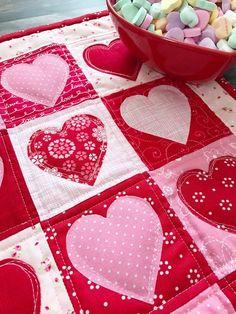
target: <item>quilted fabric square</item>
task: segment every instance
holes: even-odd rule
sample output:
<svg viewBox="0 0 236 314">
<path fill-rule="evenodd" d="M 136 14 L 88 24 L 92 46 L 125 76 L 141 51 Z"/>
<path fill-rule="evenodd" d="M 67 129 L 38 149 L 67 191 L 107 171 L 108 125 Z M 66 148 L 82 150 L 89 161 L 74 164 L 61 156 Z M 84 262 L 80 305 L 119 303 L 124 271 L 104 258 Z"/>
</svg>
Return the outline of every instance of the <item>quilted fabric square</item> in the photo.
<svg viewBox="0 0 236 314">
<path fill-rule="evenodd" d="M 147 169 L 113 121 L 105 106 L 99 99 L 84 102 L 78 105 L 42 118 L 24 124 L 9 130 L 11 139 L 27 185 L 41 219 L 45 219 L 63 211 L 117 183 Z"/>
<path fill-rule="evenodd" d="M 0 63 L 0 94 L 1 100 L 0 111 L 3 120 L 8 127 L 13 127 L 31 120 L 48 114 L 54 112 L 59 111 L 79 103 L 87 99 L 92 99 L 96 97 L 96 93 L 93 88 L 89 83 L 73 57 L 65 45 L 52 44 L 33 51 L 26 54 Z"/>
<path fill-rule="evenodd" d="M 185 154 L 198 149 L 232 132 L 225 126 L 200 98 L 185 84 L 180 82 L 172 81 L 167 78 L 163 78 L 152 82 L 105 97 L 104 96 L 103 100 L 117 124 L 125 135 L 140 157 L 150 170 L 157 168 L 164 164 Z"/>
</svg>

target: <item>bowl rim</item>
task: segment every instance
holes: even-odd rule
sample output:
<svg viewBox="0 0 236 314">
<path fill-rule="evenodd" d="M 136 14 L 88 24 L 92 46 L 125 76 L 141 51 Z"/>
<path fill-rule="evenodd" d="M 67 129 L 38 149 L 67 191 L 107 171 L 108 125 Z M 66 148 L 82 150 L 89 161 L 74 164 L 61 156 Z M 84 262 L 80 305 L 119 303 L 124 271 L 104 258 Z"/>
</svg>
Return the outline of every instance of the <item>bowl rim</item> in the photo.
<svg viewBox="0 0 236 314">
<path fill-rule="evenodd" d="M 198 50 L 203 52 L 208 53 L 225 56 L 229 57 L 234 58 L 236 57 L 236 50 L 234 51 L 229 52 L 220 50 L 219 49 L 215 49 L 204 47 L 197 45 L 192 45 L 187 43 L 181 42 L 176 41 L 176 40 L 160 36 L 134 25 L 126 20 L 120 15 L 118 14 L 111 3 L 111 0 L 106 0 L 107 6 L 110 11 L 115 15 L 118 20 L 120 20 L 127 25 L 128 28 L 130 28 L 136 32 L 140 32 L 145 36 L 151 38 L 149 39 L 154 39 L 158 37 L 159 40 L 167 41 L 174 44 L 174 45 L 180 47 L 178 46 L 186 47 L 186 45 L 187 45 L 189 49 L 194 50 L 198 49 Z"/>
</svg>

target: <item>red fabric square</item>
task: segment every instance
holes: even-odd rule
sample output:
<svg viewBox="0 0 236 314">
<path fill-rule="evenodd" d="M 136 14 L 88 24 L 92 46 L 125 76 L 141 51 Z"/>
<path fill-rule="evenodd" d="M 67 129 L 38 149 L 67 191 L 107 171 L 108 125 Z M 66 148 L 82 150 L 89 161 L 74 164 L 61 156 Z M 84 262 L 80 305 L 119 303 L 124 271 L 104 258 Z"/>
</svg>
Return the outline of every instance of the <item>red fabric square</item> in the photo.
<svg viewBox="0 0 236 314">
<path fill-rule="evenodd" d="M 5 238 L 25 228 L 35 224 L 39 221 L 37 213 L 27 188 L 17 160 L 8 135 L 6 130 L 0 131 L 0 156 L 1 160 L 0 181 L 0 239 Z"/>
<path fill-rule="evenodd" d="M 33 119 L 55 112 L 80 103 L 86 100 L 96 98 L 97 95 L 91 84 L 88 81 L 82 71 L 78 66 L 75 60 L 65 45 L 54 44 L 46 46 L 13 59 L 8 60 L 0 63 L 0 75 L 1 79 L 0 86 L 0 113 L 5 123 L 6 127 L 10 128 L 26 122 Z M 48 80 L 47 88 L 44 92 L 42 86 L 45 84 L 45 80 Z M 45 55 L 47 59 L 49 55 L 49 60 L 45 60 Z"/>
<path fill-rule="evenodd" d="M 157 313 L 169 313 L 190 300 L 218 280 L 184 228 L 157 186 L 147 173 L 133 177 L 72 208 L 63 214 L 54 217 L 42 223 L 48 242 L 57 264 L 76 312 L 81 309 L 88 310 L 93 313 L 148 313 L 154 310 Z M 153 295 L 153 303 L 141 300 L 140 295 L 143 291 L 138 290 L 140 283 L 148 292 L 151 287 L 146 287 L 148 280 L 144 280 L 142 276 L 145 272 L 145 267 L 151 267 L 155 285 Z M 146 209 L 150 210 L 154 216 L 147 217 L 149 222 L 153 218 L 154 222 L 159 219 L 162 231 L 157 228 L 150 238 L 146 237 L 152 226 L 148 230 L 145 220 Z M 149 255 L 148 246 L 145 241 L 152 241 L 155 236 L 157 241 L 163 239 L 160 256 Z M 119 284 L 117 289 L 115 280 L 109 288 L 103 286 L 109 269 L 107 263 L 112 261 L 110 273 L 112 272 Z M 127 225 L 128 241 L 123 240 L 125 236 L 125 232 L 119 233 L 119 228 L 126 228 L 125 224 L 118 223 L 124 215 L 127 219 Z M 135 299 L 122 292 L 128 281 L 124 278 L 129 278 L 129 284 L 136 284 L 131 286 L 130 294 L 135 294 Z M 88 244 L 88 265 L 82 266 L 85 255 L 83 251 L 84 243 Z M 131 252 L 135 252 L 135 260 L 140 261 L 137 265 L 128 263 Z M 138 202 L 144 202 L 144 207 L 137 205 L 132 213 L 132 199 Z M 122 257 L 117 256 L 122 253 L 116 246 L 124 244 L 125 248 Z M 93 226 L 96 219 L 101 226 L 101 231 Z M 136 241 L 136 236 L 140 231 L 143 236 L 142 240 Z M 138 254 L 140 247 L 148 250 L 145 254 Z M 156 259 L 152 258 L 150 262 L 145 261 L 145 257 L 156 256 Z M 93 271 L 90 276 L 85 275 L 90 266 Z M 97 266 L 91 266 L 94 259 L 99 259 Z M 124 209 L 116 205 L 123 201 Z M 123 271 L 119 271 L 119 265 L 124 265 Z M 99 239 L 101 247 L 98 249 L 96 244 Z M 142 265 L 136 274 L 134 267 L 138 267 Z M 102 269 L 100 262 L 104 262 L 104 268 Z M 108 233 L 110 223 L 112 232 Z M 116 240 L 110 245 L 111 238 Z M 139 219 L 135 219 L 136 215 L 141 215 Z M 117 225 L 112 225 L 115 219 Z M 102 282 L 97 282 L 99 276 Z M 155 269 L 159 271 L 155 276 Z M 155 247 L 150 249 L 156 252 Z M 113 253 L 115 258 L 110 259 Z M 133 234 L 128 234 L 134 229 Z M 85 228 L 87 222 L 88 229 Z M 95 229 L 95 234 L 91 233 Z M 130 277 L 131 273 L 135 277 Z M 100 252 L 105 249 L 104 253 Z M 122 214 L 119 210 L 123 210 Z"/>
<path fill-rule="evenodd" d="M 231 134 L 230 130 L 220 120 L 208 107 L 199 96 L 194 93 L 191 88 L 182 82 L 171 80 L 167 78 L 162 78 L 155 81 L 136 87 L 119 92 L 103 98 L 105 104 L 111 113 L 115 121 L 148 168 L 153 170 L 173 160 L 207 145 L 212 142 L 227 135 Z M 123 118 L 121 114 L 121 107 L 123 102 L 128 98 L 137 95 L 141 95 L 138 97 L 147 97 L 142 101 L 150 101 L 150 91 L 155 87 L 170 88 L 174 89 L 185 98 L 187 98 L 190 108 L 190 114 L 191 118 L 190 122 L 189 131 L 186 144 L 169 139 L 139 130 L 137 128 L 129 126 Z M 145 103 L 143 113 L 139 115 L 138 121 L 131 122 L 138 127 L 144 122 L 151 117 L 145 116 L 146 105 Z M 170 125 L 171 121 L 166 121 L 162 120 L 156 123 L 161 123 L 162 131 Z M 176 118 L 173 114 L 178 113 L 178 108 L 175 107 L 170 113 L 171 119 L 175 124 Z M 168 104 L 162 103 L 160 107 L 160 114 L 163 118 L 165 108 Z M 130 100 L 129 104 L 126 103 L 125 106 L 131 105 L 133 112 L 127 114 L 133 115 L 136 104 Z M 185 110 L 182 107 L 181 100 L 178 100 L 179 108 L 184 114 Z M 181 121 L 179 117 L 179 127 L 176 131 L 181 133 Z M 155 98 L 153 98 L 151 103 L 155 103 Z M 172 104 L 174 103 L 174 99 L 172 99 Z M 152 130 L 154 126 L 149 127 Z M 139 99 L 139 107 L 141 101 Z"/>
</svg>

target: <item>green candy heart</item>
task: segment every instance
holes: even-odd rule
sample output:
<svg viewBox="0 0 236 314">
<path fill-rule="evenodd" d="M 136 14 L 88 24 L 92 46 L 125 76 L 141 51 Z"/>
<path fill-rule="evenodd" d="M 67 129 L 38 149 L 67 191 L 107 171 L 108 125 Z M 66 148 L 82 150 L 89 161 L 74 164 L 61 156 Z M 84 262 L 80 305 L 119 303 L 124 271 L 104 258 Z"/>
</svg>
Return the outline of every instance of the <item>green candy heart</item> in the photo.
<svg viewBox="0 0 236 314">
<path fill-rule="evenodd" d="M 233 31 L 229 37 L 228 42 L 228 44 L 231 48 L 236 49 L 236 31 L 234 31 L 234 33 Z"/>
<path fill-rule="evenodd" d="M 137 14 L 139 10 L 138 8 L 131 3 L 129 3 L 124 5 L 123 5 L 121 9 L 121 12 L 123 16 L 127 21 L 132 22 L 132 21 L 135 17 Z"/>
<path fill-rule="evenodd" d="M 197 25 L 199 20 L 197 15 L 193 8 L 189 6 L 185 6 L 180 12 L 180 18 L 183 24 L 190 26 L 188 27 L 193 27 Z"/>
<path fill-rule="evenodd" d="M 131 3 L 131 0 L 119 0 L 119 2 L 118 0 L 114 6 L 114 9 L 117 11 L 121 10 L 121 9 L 124 4 Z"/>
<path fill-rule="evenodd" d="M 153 3 L 151 7 L 149 13 L 154 19 L 159 19 L 165 16 L 165 14 L 161 9 L 161 3 Z"/>
<path fill-rule="evenodd" d="M 132 19 L 131 23 L 136 25 L 139 26 L 142 24 L 147 14 L 147 11 L 142 7 L 141 7 L 138 12 L 135 16 L 133 20 Z"/>
<path fill-rule="evenodd" d="M 149 1 L 143 0 L 133 0 L 133 4 L 138 8 L 139 8 L 143 7 L 145 10 L 149 11 L 151 7 L 151 5 Z"/>
<path fill-rule="evenodd" d="M 217 7 L 215 3 L 204 0 L 197 0 L 195 6 L 204 10 L 210 11 L 214 11 Z"/>
</svg>

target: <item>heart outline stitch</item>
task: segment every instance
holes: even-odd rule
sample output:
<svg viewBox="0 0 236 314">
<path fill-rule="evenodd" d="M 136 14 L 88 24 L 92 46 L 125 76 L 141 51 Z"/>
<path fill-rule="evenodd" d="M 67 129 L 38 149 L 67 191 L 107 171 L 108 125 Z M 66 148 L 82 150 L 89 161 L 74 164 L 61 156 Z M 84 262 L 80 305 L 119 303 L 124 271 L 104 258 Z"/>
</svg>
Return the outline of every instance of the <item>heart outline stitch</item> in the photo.
<svg viewBox="0 0 236 314">
<path fill-rule="evenodd" d="M 126 47 L 120 40 L 121 39 L 116 39 L 112 41 L 107 45 L 103 44 L 97 44 L 90 46 L 85 49 L 83 53 L 83 57 L 87 65 L 97 71 L 102 72 L 108 74 L 114 75 L 127 79 L 131 80 L 136 81 L 137 78 L 139 74 L 142 64 L 137 58 L 130 54 L 130 53 Z M 134 68 L 131 68 L 130 73 L 118 72 L 117 70 L 107 69 L 105 68 L 111 66 L 110 58 L 109 61 L 109 65 L 106 64 L 104 67 L 96 65 L 96 62 L 91 60 L 91 53 L 93 53 L 100 49 L 103 50 L 108 51 L 112 51 L 112 49 L 116 46 L 121 47 L 118 49 L 121 49 L 126 50 L 125 51 L 128 61 L 126 61 L 127 67 L 125 67 L 125 71 L 127 68 L 132 66 Z M 122 63 L 123 65 L 124 63 L 124 59 Z M 119 53 L 119 55 L 123 55 L 121 54 Z"/>
<path fill-rule="evenodd" d="M 51 54 L 44 54 L 39 56 L 31 63 L 22 63 L 13 65 L 5 70 L 2 74 L 1 79 L 1 84 L 7 91 L 16 96 L 27 100 L 32 102 L 44 105 L 48 107 L 53 107 L 57 101 L 64 89 L 69 76 L 69 66 L 65 60 L 58 55 L 50 53 Z M 39 86 L 45 84 L 44 81 L 48 80 L 51 76 L 49 76 L 48 72 L 50 68 L 50 65 L 56 69 L 53 73 L 57 77 L 54 77 L 54 81 L 50 79 L 51 85 L 50 90 L 45 90 L 44 86 L 37 90 L 35 86 L 30 86 L 26 87 L 28 83 L 24 80 L 24 76 L 18 83 L 17 79 L 19 74 L 27 72 L 28 76 L 32 74 L 31 72 L 35 70 L 34 75 L 39 75 L 35 77 L 30 78 L 34 85 L 38 81 Z M 18 85 L 18 86 L 12 86 L 11 80 L 13 80 L 13 83 Z M 30 90 L 28 94 L 23 88 Z M 16 89 L 18 88 L 23 89 L 23 91 Z M 37 93 L 41 91 L 41 95 Z M 29 93 L 36 93 L 35 95 Z M 46 71 L 44 68 L 46 65 Z M 48 61 L 50 64 L 49 66 Z"/>
<path fill-rule="evenodd" d="M 183 192 L 182 188 L 184 184 L 190 185 L 190 178 L 197 176 L 199 180 L 204 181 L 210 180 L 213 181 L 213 174 L 220 169 L 216 165 L 223 160 L 224 164 L 231 160 L 235 168 L 235 174 L 231 174 L 231 176 L 236 178 L 236 158 L 232 156 L 223 156 L 214 159 L 210 161 L 208 172 L 198 169 L 194 169 L 187 171 L 180 176 L 177 181 L 177 191 L 180 198 L 183 203 L 189 208 L 191 212 L 199 218 L 215 227 L 225 229 L 231 232 L 236 233 L 236 225 L 231 225 L 218 220 L 213 220 L 210 216 L 214 214 L 213 210 L 210 210 L 209 206 L 207 206 L 208 216 L 207 218 L 206 213 L 199 213 L 199 211 L 191 205 L 189 203 L 186 199 L 186 197 Z M 219 205 L 223 211 L 220 216 L 224 219 L 223 215 L 227 210 L 224 209 L 224 206 L 219 204 Z M 212 188 L 212 192 L 216 192 L 217 190 L 216 188 Z M 191 197 L 194 199 L 197 199 L 195 194 Z M 233 185 L 232 188 L 234 187 L 234 191 L 236 185 Z M 233 203 L 232 205 L 232 210 L 234 210 Z M 217 198 L 217 194 L 215 194 L 215 199 Z M 217 183 L 219 180 L 214 179 Z M 222 185 L 225 184 L 221 181 Z M 206 183 L 210 186 L 209 182 Z M 236 183 L 236 179 L 234 182 Z M 220 193 L 218 190 L 218 194 Z M 204 192 L 199 191 L 202 193 Z M 200 192 L 195 192 L 198 193 Z M 230 201 L 229 202 L 231 205 Z"/>
<path fill-rule="evenodd" d="M 154 303 L 154 295 L 161 256 L 163 241 L 163 232 L 159 218 L 149 203 L 143 199 L 135 196 L 123 196 L 115 200 L 109 207 L 106 214 L 106 217 L 96 214 L 81 217 L 74 222 L 68 232 L 66 238 L 66 244 L 68 255 L 74 267 L 84 276 L 96 283 L 108 289 L 127 296 L 152 304 Z M 129 239 L 133 238 L 134 243 L 133 247 L 128 250 L 124 247 L 126 234 L 122 229 L 127 230 L 127 234 L 132 233 L 133 237 L 128 237 Z M 134 232 L 131 227 L 126 229 L 126 225 L 122 223 L 123 219 L 128 218 L 127 213 L 130 214 L 132 228 L 136 227 Z M 137 262 L 137 257 L 132 255 L 141 253 L 138 260 L 144 268 L 138 270 L 139 263 L 135 266 L 132 262 L 132 258 Z M 112 268 L 114 272 L 109 271 L 109 267 L 110 255 L 113 260 Z M 124 279 L 123 267 L 127 270 L 130 270 L 126 273 L 128 285 Z M 146 254 L 141 254 L 146 248 L 149 250 L 149 245 L 151 245 L 151 251 Z M 118 238 L 115 245 L 111 246 L 108 242 Z M 120 248 L 125 250 L 126 254 L 119 257 L 122 252 Z M 84 254 L 85 249 L 91 249 L 91 252 L 86 251 L 88 255 Z M 136 272 L 135 268 L 140 275 L 133 276 Z M 139 279 L 144 277 L 147 275 L 149 279 Z M 130 289 L 126 288 L 129 284 L 133 287 Z M 103 247 L 104 252 L 107 247 L 106 253 L 101 253 Z M 95 236 L 93 237 L 92 233 L 95 229 Z M 94 261 L 99 259 L 102 257 L 100 262 Z M 139 222 L 145 220 L 145 216 L 147 222 Z M 85 228 L 89 225 L 89 230 Z M 123 241 L 120 246 L 119 241 Z M 102 264 L 103 269 L 99 268 Z M 121 213 L 124 208 L 124 214 Z M 101 245 L 101 247 L 92 247 Z M 108 233 L 111 228 L 112 232 Z M 97 244 L 98 239 L 100 239 L 99 243 Z M 100 238 L 97 238 L 99 234 Z"/>
</svg>

